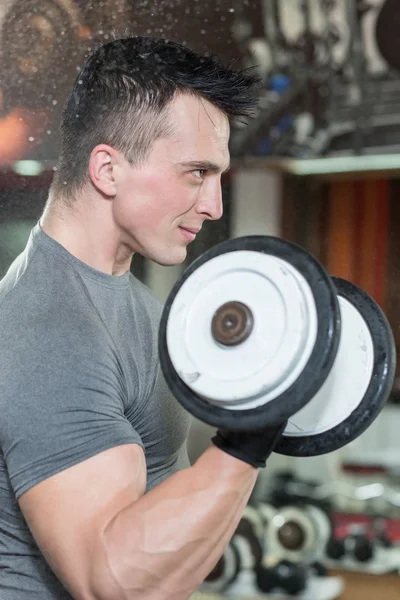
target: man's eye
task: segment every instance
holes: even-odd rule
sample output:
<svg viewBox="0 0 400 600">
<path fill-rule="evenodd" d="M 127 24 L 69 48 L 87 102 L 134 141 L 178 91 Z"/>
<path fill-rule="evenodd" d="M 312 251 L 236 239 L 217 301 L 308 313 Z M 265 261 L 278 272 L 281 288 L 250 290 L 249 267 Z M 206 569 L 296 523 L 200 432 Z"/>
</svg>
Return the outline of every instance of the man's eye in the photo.
<svg viewBox="0 0 400 600">
<path fill-rule="evenodd" d="M 194 171 L 193 170 L 193 175 L 194 174 L 196 178 L 203 179 L 206 173 L 206 170 L 204 169 L 198 169 Z"/>
</svg>

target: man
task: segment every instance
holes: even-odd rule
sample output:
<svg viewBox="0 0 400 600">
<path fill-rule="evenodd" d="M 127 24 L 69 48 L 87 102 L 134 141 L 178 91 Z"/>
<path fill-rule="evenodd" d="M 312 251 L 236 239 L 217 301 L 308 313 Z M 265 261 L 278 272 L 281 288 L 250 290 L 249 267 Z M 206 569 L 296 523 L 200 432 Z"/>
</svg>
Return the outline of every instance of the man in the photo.
<svg viewBox="0 0 400 600">
<path fill-rule="evenodd" d="M 229 120 L 246 117 L 255 106 L 257 79 L 236 72 L 176 44 L 149 38 L 129 38 L 112 42 L 95 52 L 81 72 L 63 112 L 61 153 L 44 214 L 32 232 L 25 250 L 15 261 L 0 284 L 0 373 L 0 596 L 2 600 L 45 600 L 188 599 L 216 564 L 235 529 L 257 478 L 282 429 L 250 435 L 220 431 L 193 467 L 188 464 L 185 447 L 190 419 L 170 394 L 158 369 L 157 336 L 161 308 L 146 288 L 129 272 L 132 255 L 137 252 L 165 266 L 183 262 L 188 244 L 206 221 L 222 217 L 220 176 L 229 166 Z"/>
</svg>

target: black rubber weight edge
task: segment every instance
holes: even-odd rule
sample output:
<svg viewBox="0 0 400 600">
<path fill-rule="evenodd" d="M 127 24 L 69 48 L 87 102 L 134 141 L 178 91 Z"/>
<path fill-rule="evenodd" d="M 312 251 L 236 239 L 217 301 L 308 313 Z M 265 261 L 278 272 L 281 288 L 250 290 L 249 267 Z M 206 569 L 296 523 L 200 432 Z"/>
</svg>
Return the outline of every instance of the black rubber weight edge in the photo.
<svg viewBox="0 0 400 600">
<path fill-rule="evenodd" d="M 208 250 L 191 264 L 173 286 L 165 304 L 161 318 L 159 330 L 159 355 L 161 367 L 167 383 L 176 399 L 195 417 L 209 425 L 236 430 L 255 430 L 277 425 L 285 421 L 302 407 L 315 395 L 329 373 L 337 353 L 340 327 L 340 312 L 336 291 L 328 274 L 321 264 L 302 248 L 291 242 L 270 236 L 245 236 L 225 241 Z M 169 356 L 166 338 L 167 323 L 172 304 L 180 288 L 195 270 L 211 259 L 223 254 L 243 250 L 260 252 L 283 259 L 297 269 L 305 278 L 313 291 L 318 319 L 318 328 L 316 341 L 310 357 L 304 369 L 292 386 L 278 397 L 259 407 L 250 409 L 232 410 L 212 405 L 192 391 L 181 379 L 175 370 Z"/>
<path fill-rule="evenodd" d="M 213 580 L 209 580 L 205 579 L 203 588 L 206 593 L 222 593 L 227 590 L 229 586 L 235 582 L 241 570 L 241 559 L 239 551 L 231 539 L 228 546 L 232 552 L 234 560 L 234 570 L 230 577 L 226 578 L 226 550 L 220 559 L 223 565 L 222 573 L 219 579 Z"/>
<path fill-rule="evenodd" d="M 384 313 L 374 300 L 364 291 L 354 284 L 341 278 L 331 277 L 339 295 L 346 299 L 359 311 L 369 328 L 374 347 L 373 375 L 366 392 L 360 403 L 347 419 L 330 430 L 313 436 L 295 437 L 283 436 L 274 451 L 280 454 L 297 457 L 308 457 L 322 455 L 340 449 L 360 436 L 373 422 L 383 408 L 391 392 L 396 370 L 396 353 L 395 344 L 391 328 Z"/>
</svg>

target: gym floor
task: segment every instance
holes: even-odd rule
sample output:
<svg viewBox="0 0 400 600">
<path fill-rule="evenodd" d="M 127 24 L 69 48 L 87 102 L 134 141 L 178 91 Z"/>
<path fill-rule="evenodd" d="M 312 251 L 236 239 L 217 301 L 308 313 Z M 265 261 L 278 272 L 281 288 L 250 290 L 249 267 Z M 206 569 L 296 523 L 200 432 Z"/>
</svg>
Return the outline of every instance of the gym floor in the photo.
<svg viewBox="0 0 400 600">
<path fill-rule="evenodd" d="M 400 579 L 398 575 L 389 575 L 377 576 L 351 572 L 335 571 L 330 574 L 341 576 L 345 581 L 345 587 L 344 591 L 338 600 L 355 600 L 360 597 L 363 600 L 377 600 L 380 598 L 383 600 L 400 600 Z M 198 592 L 191 597 L 191 600 L 222 600 L 227 597 L 215 594 L 205 594 Z M 265 595 L 254 596 L 242 598 L 237 598 L 237 600 L 272 600 L 277 597 L 269 597 Z M 293 600 L 294 596 L 290 596 L 287 600 Z M 312 598 L 307 598 L 307 600 L 319 600 Z M 286 600 L 286 599 L 280 596 L 280 600 Z"/>
<path fill-rule="evenodd" d="M 362 600 L 377 600 L 380 598 L 383 600 L 400 600 L 400 579 L 399 575 L 371 575 L 352 572 L 345 572 L 341 571 L 332 573 L 332 574 L 341 576 L 345 581 L 344 593 L 340 596 L 340 600 L 355 600 L 362 597 Z"/>
</svg>

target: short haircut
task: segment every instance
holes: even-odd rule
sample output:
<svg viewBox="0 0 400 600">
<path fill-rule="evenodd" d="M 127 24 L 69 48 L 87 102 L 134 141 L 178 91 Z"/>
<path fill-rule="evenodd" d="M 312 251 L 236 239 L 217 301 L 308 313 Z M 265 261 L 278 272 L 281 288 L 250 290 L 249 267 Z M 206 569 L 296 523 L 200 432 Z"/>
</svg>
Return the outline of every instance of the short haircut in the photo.
<svg viewBox="0 0 400 600">
<path fill-rule="evenodd" d="M 98 144 L 106 144 L 123 153 L 128 162 L 135 164 L 145 161 L 155 141 L 169 134 L 168 106 L 179 93 L 192 94 L 207 100 L 223 112 L 234 123 L 242 123 L 254 113 L 258 100 L 259 78 L 246 70 L 236 70 L 230 66 L 223 66 L 216 57 L 199 54 L 180 44 L 166 40 L 139 36 L 115 40 L 102 46 L 91 55 L 83 66 L 76 80 L 71 94 L 64 106 L 60 125 L 61 141 L 60 156 L 53 180 L 52 191 L 64 197 L 74 196 L 88 179 L 88 168 L 91 152 Z"/>
</svg>

